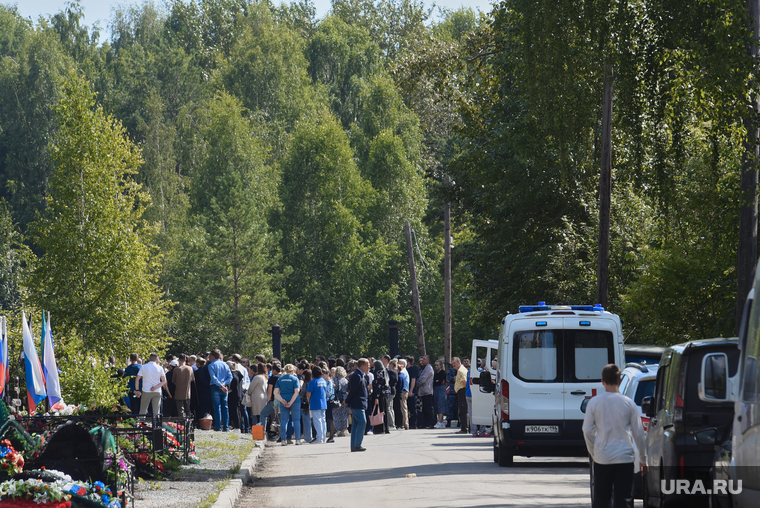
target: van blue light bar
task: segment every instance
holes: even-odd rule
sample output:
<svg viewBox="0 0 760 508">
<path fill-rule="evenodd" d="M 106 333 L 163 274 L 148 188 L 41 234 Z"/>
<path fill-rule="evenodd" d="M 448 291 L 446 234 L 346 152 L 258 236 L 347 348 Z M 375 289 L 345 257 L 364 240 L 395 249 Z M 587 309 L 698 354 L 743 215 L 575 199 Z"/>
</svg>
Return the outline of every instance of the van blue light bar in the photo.
<svg viewBox="0 0 760 508">
<path fill-rule="evenodd" d="M 591 326 L 591 322 L 589 321 L 580 321 L 579 325 L 582 326 Z"/>
<path fill-rule="evenodd" d="M 538 305 L 536 306 L 520 306 L 519 308 L 519 312 L 521 313 L 525 313 L 539 311 L 547 311 L 551 309 L 551 307 L 546 305 Z"/>
<path fill-rule="evenodd" d="M 536 324 L 536 326 L 547 326 L 547 322 L 545 321 L 537 321 Z"/>
<path fill-rule="evenodd" d="M 569 307 L 573 310 L 576 310 L 594 312 L 602 312 L 606 309 L 600 304 L 595 304 L 593 305 L 572 305 Z"/>
<path fill-rule="evenodd" d="M 524 305 L 519 307 L 519 313 L 526 313 L 538 311 L 548 311 L 557 308 L 563 308 L 567 309 L 568 307 L 572 310 L 576 311 L 597 312 L 602 312 L 606 309 L 600 304 L 588 305 L 582 305 L 558 306 L 548 305 L 544 302 L 539 302 L 539 305 Z"/>
</svg>

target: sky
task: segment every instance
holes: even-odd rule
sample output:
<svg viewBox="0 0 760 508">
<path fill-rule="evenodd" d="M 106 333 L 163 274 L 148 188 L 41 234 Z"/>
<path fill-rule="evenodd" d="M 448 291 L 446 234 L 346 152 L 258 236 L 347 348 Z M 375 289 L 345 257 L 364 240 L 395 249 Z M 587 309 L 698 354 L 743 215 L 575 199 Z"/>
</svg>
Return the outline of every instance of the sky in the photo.
<svg viewBox="0 0 760 508">
<path fill-rule="evenodd" d="M 100 21 L 99 25 L 101 29 L 101 40 L 108 37 L 107 29 L 112 7 L 123 4 L 127 5 L 135 3 L 142 3 L 142 0 L 81 0 L 85 16 L 85 25 L 92 26 L 96 21 Z M 46 16 L 54 14 L 63 9 L 68 0 L 0 0 L 4 4 L 17 5 L 20 13 L 25 17 L 30 17 L 36 21 L 40 15 Z M 478 9 L 484 12 L 491 11 L 490 0 L 424 0 L 426 6 L 431 6 L 434 2 L 437 6 L 452 9 L 456 9 L 463 5 Z M 329 9 L 331 4 L 330 0 L 315 0 L 315 4 L 318 18 L 324 16 Z M 159 0 L 155 3 L 163 3 Z M 276 0 L 275 3 L 281 3 Z"/>
</svg>

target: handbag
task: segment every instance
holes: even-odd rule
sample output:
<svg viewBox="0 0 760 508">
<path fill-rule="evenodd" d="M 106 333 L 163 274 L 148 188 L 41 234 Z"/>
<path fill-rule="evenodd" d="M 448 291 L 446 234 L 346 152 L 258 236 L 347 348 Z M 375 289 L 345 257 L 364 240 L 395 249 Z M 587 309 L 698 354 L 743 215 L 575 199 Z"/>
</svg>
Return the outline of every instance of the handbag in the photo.
<svg viewBox="0 0 760 508">
<path fill-rule="evenodd" d="M 375 426 L 384 425 L 384 412 L 379 411 L 379 404 L 375 406 L 373 413 L 370 416 L 370 425 L 374 427 Z"/>
<path fill-rule="evenodd" d="M 248 407 L 252 407 L 252 399 L 251 394 L 246 391 L 243 396 L 241 403 L 243 406 Z"/>
<path fill-rule="evenodd" d="M 335 397 L 334 391 L 329 397 L 327 401 L 327 407 L 330 409 L 335 410 L 340 408 L 341 404 Z M 333 386 L 334 388 L 335 384 L 333 381 Z"/>
</svg>

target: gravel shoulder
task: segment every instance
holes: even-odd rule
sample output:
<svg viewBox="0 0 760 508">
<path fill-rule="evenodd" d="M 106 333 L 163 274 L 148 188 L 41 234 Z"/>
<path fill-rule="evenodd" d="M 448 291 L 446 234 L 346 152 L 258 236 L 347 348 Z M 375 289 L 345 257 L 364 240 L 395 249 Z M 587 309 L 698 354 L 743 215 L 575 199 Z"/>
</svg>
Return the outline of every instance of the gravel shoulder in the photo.
<svg viewBox="0 0 760 508">
<path fill-rule="evenodd" d="M 200 463 L 182 466 L 180 470 L 161 480 L 152 481 L 136 480 L 134 508 L 203 508 L 211 506 L 217 495 L 225 487 L 238 471 L 243 460 L 251 453 L 255 445 L 250 434 L 243 434 L 238 431 L 222 432 L 207 431 L 195 429 L 195 447 Z"/>
</svg>

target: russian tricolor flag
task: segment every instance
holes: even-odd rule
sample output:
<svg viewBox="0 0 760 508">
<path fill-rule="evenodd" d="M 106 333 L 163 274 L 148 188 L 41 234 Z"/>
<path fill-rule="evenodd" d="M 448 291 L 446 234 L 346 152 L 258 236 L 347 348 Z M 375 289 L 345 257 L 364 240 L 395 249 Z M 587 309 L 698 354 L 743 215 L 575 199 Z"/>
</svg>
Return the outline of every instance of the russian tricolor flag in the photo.
<svg viewBox="0 0 760 508">
<path fill-rule="evenodd" d="M 65 407 L 62 397 L 56 360 L 54 352 L 51 327 L 50 318 L 49 313 L 47 321 L 45 319 L 45 314 L 43 311 L 42 336 L 42 368 L 47 389 L 47 393 L 51 409 L 61 409 Z"/>
<path fill-rule="evenodd" d="M 29 405 L 29 413 L 33 414 L 38 404 L 47 397 L 44 377 L 39 359 L 33 337 L 26 319 L 25 312 L 22 312 L 24 357 L 25 363 L 27 392 Z"/>
<path fill-rule="evenodd" d="M 8 360 L 8 348 L 7 325 L 7 321 L 5 317 L 2 316 L 0 326 L 0 396 L 4 396 L 4 391 L 8 378 L 9 365 Z"/>
</svg>

